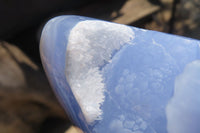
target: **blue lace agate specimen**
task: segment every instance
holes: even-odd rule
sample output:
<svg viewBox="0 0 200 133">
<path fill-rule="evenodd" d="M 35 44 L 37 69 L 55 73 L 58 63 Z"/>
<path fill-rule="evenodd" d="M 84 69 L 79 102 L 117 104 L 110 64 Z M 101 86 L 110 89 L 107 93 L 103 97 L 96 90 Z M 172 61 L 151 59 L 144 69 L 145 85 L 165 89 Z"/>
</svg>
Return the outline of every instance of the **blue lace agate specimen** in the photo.
<svg viewBox="0 0 200 133">
<path fill-rule="evenodd" d="M 40 51 L 43 64 L 50 82 L 58 98 L 73 122 L 86 133 L 200 133 L 200 41 L 168 34 L 136 28 L 119 24 L 78 16 L 60 16 L 50 20 L 46 25 L 43 30 L 41 38 Z"/>
</svg>

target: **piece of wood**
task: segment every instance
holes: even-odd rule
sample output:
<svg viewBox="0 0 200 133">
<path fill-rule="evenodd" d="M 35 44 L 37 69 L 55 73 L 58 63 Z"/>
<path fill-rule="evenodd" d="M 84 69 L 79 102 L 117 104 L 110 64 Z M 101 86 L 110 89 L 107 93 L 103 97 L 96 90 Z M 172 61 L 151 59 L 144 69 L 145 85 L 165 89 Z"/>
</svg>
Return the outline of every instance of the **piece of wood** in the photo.
<svg viewBox="0 0 200 133">
<path fill-rule="evenodd" d="M 152 14 L 160 9 L 160 7 L 156 5 L 154 5 L 150 3 L 146 0 L 129 0 L 129 2 L 128 0 L 120 10 L 120 13 L 123 14 L 122 16 L 118 17 L 117 18 L 112 20 L 113 22 L 125 24 L 130 24 L 134 22 L 147 16 Z"/>
</svg>

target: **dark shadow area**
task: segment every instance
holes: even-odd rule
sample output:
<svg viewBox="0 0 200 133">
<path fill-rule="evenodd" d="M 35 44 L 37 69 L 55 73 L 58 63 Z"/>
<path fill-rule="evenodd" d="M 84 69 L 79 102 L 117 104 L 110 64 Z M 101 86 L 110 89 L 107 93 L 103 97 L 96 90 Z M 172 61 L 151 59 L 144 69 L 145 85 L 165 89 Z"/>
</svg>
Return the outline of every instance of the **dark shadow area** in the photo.
<svg viewBox="0 0 200 133">
<path fill-rule="evenodd" d="M 38 64 L 42 64 L 41 63 L 39 52 L 39 46 L 40 34 L 42 30 L 42 28 L 46 22 L 47 21 L 54 16 L 67 14 L 72 10 L 76 10 L 73 14 L 92 17 L 97 18 L 105 19 L 106 20 L 110 20 L 110 21 L 117 17 L 121 15 L 119 11 L 124 4 L 127 0 L 94 0 L 96 1 L 86 0 L 85 1 L 75 0 L 76 1 L 69 0 L 65 2 L 63 0 L 59 0 L 53 7 L 53 2 L 45 2 L 50 4 L 45 9 L 41 10 L 43 8 L 39 6 L 44 6 L 45 1 L 41 2 L 37 1 L 34 2 L 34 6 L 33 4 L 30 9 L 24 8 L 20 6 L 18 2 L 18 6 L 13 3 L 7 3 L 7 6 L 13 6 L 14 9 L 8 9 L 5 7 L 1 8 L 4 5 L 0 5 L 0 9 L 1 10 L 6 10 L 6 12 L 4 11 L 4 16 L 0 12 L 0 16 L 4 21 L 0 22 L 0 29 L 1 27 L 0 38 L 1 39 L 14 44 L 24 51 L 32 60 Z M 30 16 L 37 8 L 39 8 L 38 15 L 32 17 L 33 20 L 24 24 L 21 24 L 21 22 L 26 21 L 26 17 L 28 14 L 21 16 L 20 12 L 30 12 Z M 10 27 L 14 27 L 10 30 L 6 29 L 6 26 L 5 28 L 1 28 L 4 25 L 8 26 Z M 21 7 L 21 11 L 14 12 L 12 15 L 12 10 L 16 10 Z M 28 5 L 28 7 L 30 6 L 28 2 L 27 2 L 22 6 L 24 6 Z M 13 21 L 10 22 L 9 20 L 14 20 L 16 24 L 15 25 Z M 2 1 L 0 0 L 0 4 L 1 4 Z M 2 32 L 5 30 L 7 32 Z M 112 14 L 114 11 L 114 15 Z M 7 13 L 7 17 L 5 16 Z M 51 6 L 51 11 L 50 9 Z M 16 17 L 18 16 L 19 18 Z"/>
<path fill-rule="evenodd" d="M 94 1 L 95 0 L 26 0 L 28 1 L 20 0 L 0 0 L 0 19 L 1 17 L 0 26 L 0 39 L 6 39 L 11 38 L 17 34 L 35 25 L 42 24 L 40 23 L 45 21 L 44 20 L 57 14 L 58 13 L 75 9 Z"/>
<path fill-rule="evenodd" d="M 36 25 L 35 25 L 19 33 L 13 37 L 9 39 L 6 39 L 6 41 L 11 43 L 17 46 L 18 47 L 36 63 L 37 63 L 37 65 L 41 64 L 40 56 L 39 51 L 39 40 L 40 38 L 38 34 L 40 34 L 40 29 L 39 31 L 40 25 L 40 24 Z"/>
<path fill-rule="evenodd" d="M 188 26 L 186 26 L 184 27 L 184 31 L 186 31 L 183 35 L 188 37 L 192 37 L 196 39 L 200 39 L 200 23 L 198 26 L 192 29 L 188 28 Z M 193 30 L 192 31 L 192 32 L 189 31 Z"/>
<path fill-rule="evenodd" d="M 149 2 L 155 5 L 162 5 L 162 4 L 161 0 L 148 0 Z"/>
<path fill-rule="evenodd" d="M 23 52 L 31 58 L 31 60 L 32 60 L 38 64 L 41 64 L 39 52 L 39 39 L 37 37 L 38 31 L 38 27 L 39 25 L 35 26 L 32 26 L 34 27 L 27 29 L 22 32 L 21 32 L 15 36 L 9 39 L 6 39 L 6 41 L 11 43 L 15 45 L 20 48 Z"/>
<path fill-rule="evenodd" d="M 14 44 L 24 51 L 29 57 L 38 64 L 41 64 L 39 53 L 39 43 L 40 35 L 39 35 L 45 22 L 54 16 L 57 16 L 57 14 L 61 14 L 61 12 L 65 12 L 71 10 L 79 8 L 88 4 L 94 1 L 90 0 L 55 0 L 57 1 L 51 0 L 41 0 L 29 1 L 31 0 L 26 1 L 20 0 L 21 1 L 12 0 L 6 1 L 8 0 L 0 0 L 0 19 L 1 17 L 0 26 L 0 40 L 3 40 Z"/>
<path fill-rule="evenodd" d="M 127 0 L 103 0 L 99 1 L 95 3 L 89 5 L 79 10 L 81 11 L 78 13 L 84 16 L 87 16 L 96 18 L 100 18 L 105 20 L 109 20 L 110 21 L 117 17 L 121 16 L 120 10 L 124 4 L 125 4 Z"/>
<path fill-rule="evenodd" d="M 169 21 L 169 33 L 173 33 L 174 30 L 175 20 L 176 22 L 175 18 L 176 20 L 175 16 L 176 18 L 175 14 L 176 16 L 177 6 L 180 1 L 181 0 L 173 0 L 172 7 L 171 15 L 171 19 Z"/>
<path fill-rule="evenodd" d="M 71 125 L 64 119 L 59 118 L 55 117 L 50 117 L 46 119 L 41 125 L 39 133 L 64 133 Z"/>
</svg>

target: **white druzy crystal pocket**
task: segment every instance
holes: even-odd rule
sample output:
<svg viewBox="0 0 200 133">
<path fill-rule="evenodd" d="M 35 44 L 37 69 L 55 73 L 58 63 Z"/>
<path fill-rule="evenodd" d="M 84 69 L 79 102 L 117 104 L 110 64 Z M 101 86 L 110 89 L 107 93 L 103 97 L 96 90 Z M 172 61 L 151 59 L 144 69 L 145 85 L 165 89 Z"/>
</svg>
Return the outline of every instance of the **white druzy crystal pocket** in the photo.
<svg viewBox="0 0 200 133">
<path fill-rule="evenodd" d="M 68 42 L 66 56 L 66 77 L 69 84 L 76 99 L 79 104 L 87 122 L 90 124 L 96 120 L 102 119 L 102 115 L 103 113 L 100 107 L 103 103 L 105 98 L 104 94 L 105 86 L 101 71 L 103 66 L 107 63 L 111 62 L 112 57 L 114 53 L 119 50 L 122 46 L 130 43 L 134 38 L 134 33 L 132 29 L 126 26 L 102 21 L 92 20 L 83 21 L 78 23 L 71 31 L 68 37 Z"/>
</svg>

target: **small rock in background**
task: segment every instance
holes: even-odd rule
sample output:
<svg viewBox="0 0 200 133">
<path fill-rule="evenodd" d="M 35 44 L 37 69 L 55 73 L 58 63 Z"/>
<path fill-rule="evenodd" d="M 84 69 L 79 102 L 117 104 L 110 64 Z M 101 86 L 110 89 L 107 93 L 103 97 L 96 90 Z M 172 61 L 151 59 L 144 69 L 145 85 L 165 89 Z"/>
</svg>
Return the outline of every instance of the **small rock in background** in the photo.
<svg viewBox="0 0 200 133">
<path fill-rule="evenodd" d="M 151 21 L 146 23 L 147 24 L 144 24 L 143 28 L 151 30 L 154 30 L 168 33 L 170 28 L 169 22 L 171 18 L 172 10 L 173 0 L 160 0 L 161 4 L 162 2 L 161 6 L 162 5 L 160 10 L 157 13 L 153 14 L 152 20 Z"/>
<path fill-rule="evenodd" d="M 200 35 L 199 37 L 200 31 L 200 0 L 180 0 L 180 2 L 177 6 L 176 18 L 175 29 L 175 34 L 183 35 L 188 37 L 197 38 L 195 39 L 200 39 Z"/>
<path fill-rule="evenodd" d="M 161 10 L 153 15 L 153 16 L 148 23 L 148 21 L 146 21 L 143 23 L 139 22 L 139 24 L 135 26 L 138 26 L 147 29 L 159 31 L 169 33 L 175 34 L 179 35 L 193 38 L 200 39 L 200 35 L 199 37 L 200 31 L 200 5 L 200 0 L 160 0 L 162 4 L 162 6 Z M 174 6 L 175 7 L 174 14 L 174 18 L 172 18 L 173 10 Z"/>
<path fill-rule="evenodd" d="M 45 133 L 48 129 L 48 133 L 56 133 L 52 131 L 56 131 L 58 133 L 64 133 L 70 125 L 67 117 L 57 101 L 53 93 L 51 88 L 48 83 L 43 71 L 26 56 L 20 49 L 13 45 L 6 42 L 0 42 L 0 133 L 34 133 L 38 132 Z"/>
</svg>

